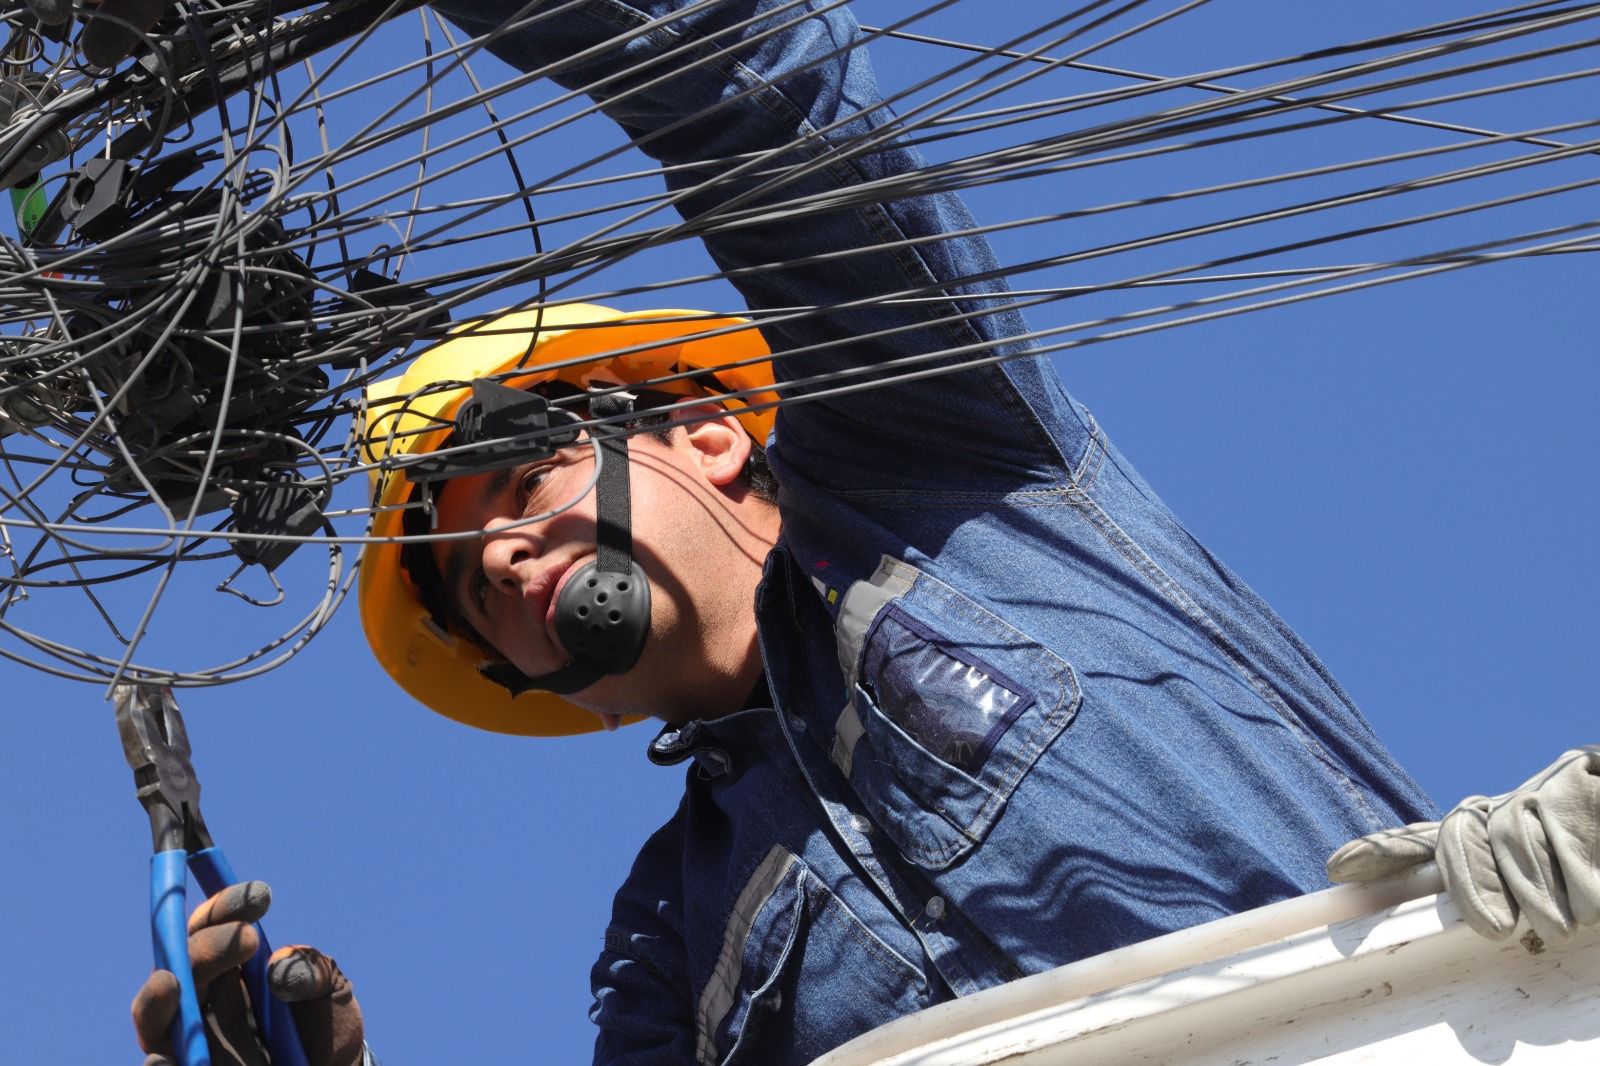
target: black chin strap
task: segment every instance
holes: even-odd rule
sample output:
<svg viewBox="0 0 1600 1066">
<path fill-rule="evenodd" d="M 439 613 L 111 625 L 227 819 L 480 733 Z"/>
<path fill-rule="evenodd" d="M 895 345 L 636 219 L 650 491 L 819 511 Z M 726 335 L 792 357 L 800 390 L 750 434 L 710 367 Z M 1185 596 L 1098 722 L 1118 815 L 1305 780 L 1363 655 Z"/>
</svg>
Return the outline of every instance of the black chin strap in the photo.
<svg viewBox="0 0 1600 1066">
<path fill-rule="evenodd" d="M 581 665 L 575 660 L 566 666 L 537 678 L 530 678 L 509 662 L 483 663 L 477 668 L 483 676 L 506 690 L 513 698 L 530 691 L 542 691 L 560 695 L 570 695 L 586 688 L 605 675 L 605 671 L 587 662 Z"/>
<path fill-rule="evenodd" d="M 502 662 L 480 666 L 480 672 L 515 697 L 533 689 L 566 696 L 588 687 L 604 676 L 626 673 L 637 662 L 649 633 L 650 613 L 649 586 L 632 559 L 630 466 L 627 435 L 615 427 L 594 427 L 590 430 L 602 455 L 596 486 L 597 551 L 595 560 L 584 565 L 568 578 L 555 605 L 556 634 L 572 657 L 567 666 L 532 679 L 510 664 Z M 625 392 L 595 398 L 590 404 L 591 417 L 604 418 L 633 411 L 634 397 Z"/>
<path fill-rule="evenodd" d="M 596 440 L 603 459 L 595 488 L 597 512 L 597 565 L 600 573 L 629 574 L 633 571 L 631 528 L 631 478 L 627 435 L 597 428 Z M 591 414 L 602 418 L 594 409 L 598 402 L 591 406 Z"/>
</svg>

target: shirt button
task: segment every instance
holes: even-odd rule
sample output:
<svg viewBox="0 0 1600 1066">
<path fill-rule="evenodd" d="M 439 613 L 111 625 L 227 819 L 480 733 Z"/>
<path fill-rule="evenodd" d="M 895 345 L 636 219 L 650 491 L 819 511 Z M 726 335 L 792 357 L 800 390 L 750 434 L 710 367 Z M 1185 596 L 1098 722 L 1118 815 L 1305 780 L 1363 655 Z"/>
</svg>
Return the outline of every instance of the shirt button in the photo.
<svg viewBox="0 0 1600 1066">
<path fill-rule="evenodd" d="M 731 760 L 728 754 L 723 750 L 714 748 L 699 748 L 692 754 L 704 778 L 715 779 L 727 773 L 731 766 Z"/>
<path fill-rule="evenodd" d="M 788 716 L 788 723 L 792 731 L 796 733 L 804 733 L 807 728 L 806 724 L 802 718 L 796 714 L 792 714 Z"/>
<path fill-rule="evenodd" d="M 859 814 L 851 815 L 849 822 L 852 829 L 863 835 L 870 835 L 873 830 L 872 823 L 865 817 Z"/>
<path fill-rule="evenodd" d="M 944 915 L 946 907 L 945 902 L 941 897 L 935 896 L 928 900 L 925 906 L 925 913 L 930 920 L 937 921 Z"/>
</svg>

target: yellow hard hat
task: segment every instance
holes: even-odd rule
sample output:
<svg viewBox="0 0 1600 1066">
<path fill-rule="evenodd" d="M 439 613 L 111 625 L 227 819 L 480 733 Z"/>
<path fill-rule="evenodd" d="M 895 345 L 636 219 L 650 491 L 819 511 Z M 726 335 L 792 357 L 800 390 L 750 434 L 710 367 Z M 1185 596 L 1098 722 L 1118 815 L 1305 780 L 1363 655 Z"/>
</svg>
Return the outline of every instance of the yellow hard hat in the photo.
<svg viewBox="0 0 1600 1066">
<path fill-rule="evenodd" d="M 429 453 L 441 447 L 451 434 L 456 411 L 472 394 L 472 380 L 527 369 L 502 380 L 524 390 L 553 380 L 579 387 L 632 384 L 680 372 L 706 370 L 722 390 L 769 390 L 773 381 L 766 342 L 748 320 L 683 310 L 654 310 L 626 313 L 595 305 L 569 304 L 507 314 L 464 324 L 450 337 L 420 355 L 402 374 L 373 383 L 366 392 L 368 410 L 364 449 L 369 462 Z M 478 671 L 489 658 L 474 642 L 444 631 L 431 615 L 402 563 L 402 543 L 390 541 L 366 544 L 361 557 L 358 598 L 364 633 L 380 664 L 410 695 L 440 714 L 478 728 L 507 734 L 553 736 L 596 731 L 601 720 L 552 693 L 531 690 L 516 696 Z M 404 509 L 416 488 L 401 470 L 374 471 L 374 538 L 403 536 Z M 748 406 L 773 401 L 775 394 L 764 391 L 725 402 L 758 444 L 765 445 L 776 410 L 750 411 Z M 687 377 L 650 386 L 651 391 L 691 397 L 718 397 L 719 392 Z"/>
</svg>

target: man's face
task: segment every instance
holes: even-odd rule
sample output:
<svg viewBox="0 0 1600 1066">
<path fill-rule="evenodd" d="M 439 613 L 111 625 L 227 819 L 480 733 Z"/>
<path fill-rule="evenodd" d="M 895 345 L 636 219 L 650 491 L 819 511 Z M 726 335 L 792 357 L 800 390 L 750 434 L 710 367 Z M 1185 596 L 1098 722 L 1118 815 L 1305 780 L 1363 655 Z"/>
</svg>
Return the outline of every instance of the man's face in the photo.
<svg viewBox="0 0 1600 1066">
<path fill-rule="evenodd" d="M 760 673 L 752 602 L 762 560 L 779 531 L 776 508 L 744 491 L 742 475 L 752 442 L 735 420 L 729 417 L 672 429 L 670 444 L 647 432 L 629 439 L 634 560 L 651 584 L 651 630 L 638 663 L 624 675 L 606 677 L 568 699 L 613 721 L 616 714 L 646 714 L 676 722 L 721 715 L 741 706 Z M 596 508 L 593 490 L 552 519 L 516 527 L 516 521 L 574 501 L 594 476 L 593 452 L 586 442 L 541 462 L 449 481 L 438 499 L 440 532 L 484 530 L 484 537 L 437 543 L 433 549 L 447 598 L 475 631 L 524 674 L 536 678 L 564 666 L 571 658 L 556 635 L 554 606 L 566 580 L 596 555 Z"/>
</svg>

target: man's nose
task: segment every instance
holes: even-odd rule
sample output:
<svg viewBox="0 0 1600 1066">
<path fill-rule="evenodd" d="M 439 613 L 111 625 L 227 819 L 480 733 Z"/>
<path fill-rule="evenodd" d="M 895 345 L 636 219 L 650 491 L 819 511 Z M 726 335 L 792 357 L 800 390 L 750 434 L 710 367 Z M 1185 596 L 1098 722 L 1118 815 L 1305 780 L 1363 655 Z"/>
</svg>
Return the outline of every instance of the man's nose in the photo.
<svg viewBox="0 0 1600 1066">
<path fill-rule="evenodd" d="M 481 562 L 486 578 L 498 589 L 515 593 L 520 591 L 529 568 L 539 557 L 541 545 L 529 526 L 516 526 L 516 519 L 500 518 L 487 523 Z"/>
</svg>

